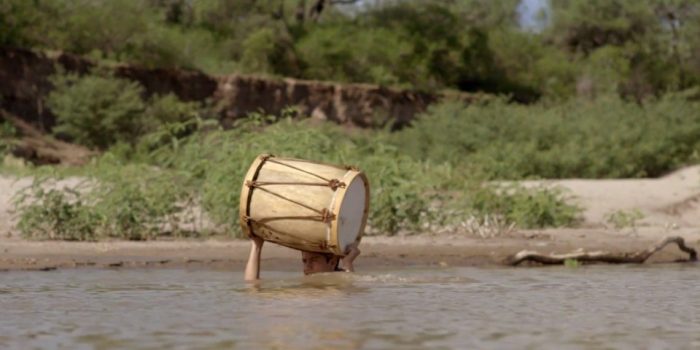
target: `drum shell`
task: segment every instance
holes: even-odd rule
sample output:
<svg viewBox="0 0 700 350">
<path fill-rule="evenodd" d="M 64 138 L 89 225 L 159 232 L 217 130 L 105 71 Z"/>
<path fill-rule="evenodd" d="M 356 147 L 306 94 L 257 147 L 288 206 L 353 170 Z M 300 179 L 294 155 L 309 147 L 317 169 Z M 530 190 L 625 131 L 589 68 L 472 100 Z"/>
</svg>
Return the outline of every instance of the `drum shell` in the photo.
<svg viewBox="0 0 700 350">
<path fill-rule="evenodd" d="M 263 155 L 255 160 L 248 171 L 242 187 L 240 209 L 242 231 L 249 236 L 253 235 L 281 245 L 300 250 L 344 255 L 345 247 L 341 246 L 338 223 L 345 192 L 353 181 L 361 181 L 364 186 L 364 206 L 356 240 L 360 240 L 366 223 L 369 206 L 369 186 L 366 176 L 356 169 L 290 158 L 281 158 Z M 337 180 L 344 185 L 336 188 L 328 185 L 320 178 Z M 320 218 L 324 210 L 330 218 L 324 221 Z"/>
</svg>

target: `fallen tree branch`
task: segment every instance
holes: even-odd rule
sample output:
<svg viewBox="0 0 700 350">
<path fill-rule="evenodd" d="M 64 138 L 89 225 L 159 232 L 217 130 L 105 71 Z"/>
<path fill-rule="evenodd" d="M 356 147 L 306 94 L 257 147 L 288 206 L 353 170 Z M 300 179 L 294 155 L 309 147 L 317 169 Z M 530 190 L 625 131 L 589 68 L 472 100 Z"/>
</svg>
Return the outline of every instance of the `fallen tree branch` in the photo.
<svg viewBox="0 0 700 350">
<path fill-rule="evenodd" d="M 13 143 L 12 154 L 38 165 L 49 164 L 78 165 L 83 165 L 98 153 L 82 146 L 58 140 L 49 135 L 42 132 L 30 124 L 19 117 L 8 112 L 0 108 L 0 122 L 5 121 L 9 122 L 17 131 L 19 135 Z"/>
<path fill-rule="evenodd" d="M 679 236 L 671 236 L 664 239 L 645 250 L 631 253 L 612 253 L 600 251 L 592 252 L 583 252 L 583 251 L 564 254 L 554 254 L 548 255 L 542 254 L 532 251 L 523 250 L 506 259 L 506 264 L 515 266 L 525 261 L 530 261 L 545 264 L 563 264 L 568 260 L 574 260 L 582 262 L 598 262 L 614 264 L 631 263 L 639 264 L 643 263 L 651 256 L 669 244 L 675 243 L 680 250 L 689 254 L 689 261 L 697 261 L 697 253 L 695 249 L 687 246 L 684 239 Z"/>
</svg>

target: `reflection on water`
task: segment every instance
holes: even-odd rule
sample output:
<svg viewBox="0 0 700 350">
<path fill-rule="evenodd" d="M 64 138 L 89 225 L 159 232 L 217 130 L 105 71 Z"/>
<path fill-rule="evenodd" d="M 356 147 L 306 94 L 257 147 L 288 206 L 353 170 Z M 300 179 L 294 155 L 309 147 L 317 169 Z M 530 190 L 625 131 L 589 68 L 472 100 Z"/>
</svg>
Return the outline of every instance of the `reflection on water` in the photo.
<svg viewBox="0 0 700 350">
<path fill-rule="evenodd" d="M 696 287 L 700 272 L 697 265 L 658 265 L 645 267 L 603 266 L 581 268 L 491 269 L 463 268 L 374 272 L 366 274 L 336 273 L 304 277 L 292 273 L 266 272 L 264 281 L 257 284 L 242 284 L 240 273 L 195 270 L 69 270 L 53 272 L 20 272 L 0 273 L 0 348 L 134 349 L 189 348 L 221 349 L 240 348 L 326 349 L 389 348 L 588 348 L 700 348 L 700 294 Z"/>
</svg>

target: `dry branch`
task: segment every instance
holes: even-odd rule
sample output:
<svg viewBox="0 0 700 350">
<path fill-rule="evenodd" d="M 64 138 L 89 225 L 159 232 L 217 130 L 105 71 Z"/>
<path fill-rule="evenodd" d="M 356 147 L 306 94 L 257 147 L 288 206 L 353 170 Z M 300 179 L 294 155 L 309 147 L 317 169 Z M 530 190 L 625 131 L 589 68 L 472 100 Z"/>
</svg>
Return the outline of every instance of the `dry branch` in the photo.
<svg viewBox="0 0 700 350">
<path fill-rule="evenodd" d="M 631 263 L 642 264 L 651 256 L 669 244 L 676 243 L 680 250 L 689 254 L 689 261 L 697 261 L 697 253 L 695 249 L 687 246 L 684 239 L 679 236 L 672 236 L 664 239 L 645 250 L 631 253 L 612 253 L 599 251 L 593 252 L 576 252 L 564 254 L 554 254 L 548 255 L 542 254 L 532 251 L 523 250 L 506 259 L 506 263 L 514 266 L 526 261 L 530 261 L 545 264 L 564 264 L 566 260 L 576 260 L 582 262 L 598 262 L 614 264 Z"/>
<path fill-rule="evenodd" d="M 13 155 L 24 159 L 38 165 L 47 164 L 81 165 L 88 162 L 97 153 L 79 145 L 73 144 L 58 140 L 47 134 L 43 133 L 36 128 L 19 117 L 0 108 L 0 123 L 4 120 L 8 122 L 15 127 L 20 135 L 14 143 L 12 151 Z"/>
</svg>

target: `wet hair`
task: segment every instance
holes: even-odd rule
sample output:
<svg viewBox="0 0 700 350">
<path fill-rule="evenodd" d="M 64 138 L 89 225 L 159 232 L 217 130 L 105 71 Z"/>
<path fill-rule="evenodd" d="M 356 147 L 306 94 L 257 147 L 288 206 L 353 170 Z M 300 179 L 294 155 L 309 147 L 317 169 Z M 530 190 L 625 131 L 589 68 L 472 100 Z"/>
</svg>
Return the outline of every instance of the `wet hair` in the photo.
<svg viewBox="0 0 700 350">
<path fill-rule="evenodd" d="M 341 259 L 335 255 L 331 253 L 316 253 L 314 252 L 313 254 L 321 255 L 324 257 L 325 261 L 327 264 L 331 262 L 333 258 L 337 258 L 335 265 L 333 268 L 333 271 L 346 271 L 344 270 L 339 267 Z M 303 259 L 304 261 L 307 259 Z"/>
<path fill-rule="evenodd" d="M 332 259 L 336 258 L 336 255 L 329 253 L 321 253 L 323 254 L 326 261 L 326 263 L 330 263 L 332 260 Z M 336 261 L 334 268 L 334 271 L 344 271 L 344 270 L 339 268 L 340 259 L 339 257 Z"/>
</svg>

